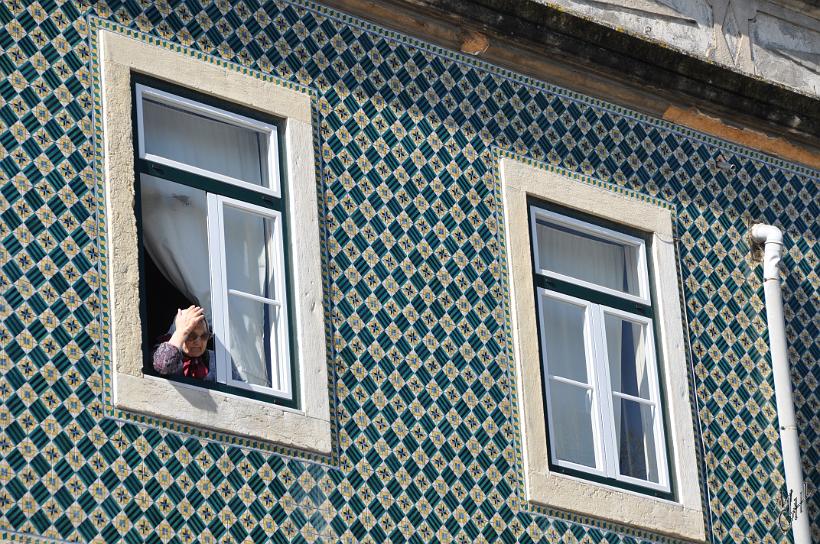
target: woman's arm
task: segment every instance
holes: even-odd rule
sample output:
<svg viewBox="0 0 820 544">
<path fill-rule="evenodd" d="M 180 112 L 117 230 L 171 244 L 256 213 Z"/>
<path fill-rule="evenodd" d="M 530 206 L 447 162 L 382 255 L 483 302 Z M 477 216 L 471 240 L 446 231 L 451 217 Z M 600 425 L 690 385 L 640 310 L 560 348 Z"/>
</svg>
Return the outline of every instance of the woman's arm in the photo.
<svg viewBox="0 0 820 544">
<path fill-rule="evenodd" d="M 162 375 L 176 375 L 181 374 L 182 370 L 183 362 L 182 354 L 179 348 L 168 342 L 164 342 L 158 345 L 153 355 L 153 366 L 155 371 Z"/>
<path fill-rule="evenodd" d="M 153 355 L 153 364 L 155 371 L 162 375 L 177 375 L 182 373 L 183 367 L 183 359 L 182 348 L 187 336 L 204 318 L 203 308 L 193 305 L 186 309 L 179 309 L 175 318 L 175 330 L 169 341 L 160 344 L 156 349 Z"/>
<path fill-rule="evenodd" d="M 169 342 L 171 344 L 182 350 L 182 345 L 185 341 L 188 334 L 192 332 L 198 325 L 202 321 L 204 321 L 204 311 L 201 307 L 193 305 L 186 309 L 179 309 L 175 318 L 175 330 Z"/>
</svg>

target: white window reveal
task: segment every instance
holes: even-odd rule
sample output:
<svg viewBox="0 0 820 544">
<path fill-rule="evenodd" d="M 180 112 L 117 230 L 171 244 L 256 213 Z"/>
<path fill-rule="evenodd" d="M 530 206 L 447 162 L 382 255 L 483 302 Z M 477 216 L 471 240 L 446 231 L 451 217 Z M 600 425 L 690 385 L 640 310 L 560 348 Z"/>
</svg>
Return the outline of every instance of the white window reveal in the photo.
<svg viewBox="0 0 820 544">
<path fill-rule="evenodd" d="M 605 483 L 671 494 L 653 324 L 645 241 L 641 238 L 532 205 L 530 215 L 543 380 L 551 464 L 557 470 L 581 477 L 591 476 Z"/>
<path fill-rule="evenodd" d="M 141 230 L 145 257 L 185 300 L 202 307 L 213 330 L 213 355 L 216 359 L 216 381 L 237 394 L 246 391 L 296 403 L 293 389 L 294 371 L 290 356 L 285 249 L 283 238 L 286 227 L 278 161 L 279 146 L 276 125 L 138 83 L 135 87 L 138 153 L 137 167 L 141 208 Z M 173 316 L 152 291 L 153 286 L 145 284 L 146 322 L 162 327 L 173 322 Z"/>
</svg>

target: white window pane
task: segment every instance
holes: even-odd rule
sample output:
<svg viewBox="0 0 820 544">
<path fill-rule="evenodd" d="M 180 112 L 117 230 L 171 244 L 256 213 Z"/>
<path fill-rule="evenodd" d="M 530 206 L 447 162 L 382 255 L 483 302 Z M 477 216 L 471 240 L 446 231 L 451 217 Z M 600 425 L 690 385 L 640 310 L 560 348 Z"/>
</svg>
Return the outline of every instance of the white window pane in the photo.
<svg viewBox="0 0 820 544">
<path fill-rule="evenodd" d="M 268 134 L 206 117 L 198 113 L 186 111 L 177 106 L 167 105 L 144 97 L 142 104 L 145 152 L 257 185 L 269 188 L 267 159 L 268 153 Z"/>
<path fill-rule="evenodd" d="M 165 278 L 187 299 L 203 307 L 207 318 L 211 322 L 210 274 L 207 229 L 207 197 L 204 191 L 176 183 L 142 174 L 140 181 L 142 229 L 144 247 Z M 172 323 L 174 316 L 170 316 L 168 326 Z"/>
<path fill-rule="evenodd" d="M 613 401 L 615 430 L 618 441 L 619 470 L 621 475 L 633 477 L 642 480 L 659 483 L 658 455 L 654 429 L 653 406 L 640 403 L 627 399 L 614 397 Z"/>
<path fill-rule="evenodd" d="M 543 312 L 542 335 L 547 353 L 547 359 L 548 373 L 554 376 L 558 376 L 584 383 L 588 383 L 587 372 L 587 364 L 584 343 L 584 328 L 586 316 L 586 308 L 549 297 L 543 296 Z"/>
<path fill-rule="evenodd" d="M 635 296 L 641 296 L 638 278 L 639 262 L 639 252 L 637 247 L 614 241 L 592 234 L 549 222 L 539 218 L 536 223 L 539 263 L 539 268 Z"/>
<path fill-rule="evenodd" d="M 279 301 L 280 293 L 276 292 L 276 277 L 275 264 L 279 259 L 276 253 L 274 231 L 276 226 L 273 218 L 230 206 L 226 204 L 223 209 L 223 224 L 225 241 L 227 288 L 236 290 Z"/>
<path fill-rule="evenodd" d="M 594 441 L 592 415 L 592 391 L 565 383 L 549 380 L 550 394 L 550 405 L 553 428 L 550 438 L 554 452 L 558 459 L 594 468 L 596 467 L 595 445 Z"/>
<path fill-rule="evenodd" d="M 270 362 L 280 360 L 278 352 L 279 346 L 277 334 L 280 311 L 278 307 L 236 295 L 228 295 L 228 330 L 230 345 L 231 370 L 233 380 L 244 382 L 252 385 L 281 388 L 276 370 L 272 374 Z"/>
<path fill-rule="evenodd" d="M 641 398 L 650 399 L 650 391 L 651 387 L 647 364 L 647 349 L 654 349 L 647 345 L 647 334 L 646 325 L 630 321 L 615 315 L 606 313 L 604 318 L 605 324 L 607 349 L 612 387 L 614 391 Z"/>
</svg>

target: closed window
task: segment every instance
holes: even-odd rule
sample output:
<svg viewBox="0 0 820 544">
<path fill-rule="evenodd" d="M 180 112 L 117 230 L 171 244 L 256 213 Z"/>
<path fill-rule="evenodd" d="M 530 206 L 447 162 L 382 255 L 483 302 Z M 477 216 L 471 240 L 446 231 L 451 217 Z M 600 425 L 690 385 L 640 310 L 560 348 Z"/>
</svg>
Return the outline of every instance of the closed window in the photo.
<svg viewBox="0 0 820 544">
<path fill-rule="evenodd" d="M 552 470 L 659 496 L 671 496 L 671 491 L 664 428 L 664 416 L 654 335 L 654 316 L 647 259 L 646 240 L 640 235 L 604 225 L 590 218 L 574 216 L 532 201 L 529 207 L 537 317 L 550 462 Z"/>
<path fill-rule="evenodd" d="M 206 378 L 195 384 L 295 406 L 294 388 L 295 370 L 290 358 L 290 328 L 288 314 L 288 288 L 285 246 L 287 223 L 279 165 L 280 148 L 277 121 L 156 82 L 137 82 L 134 94 L 138 151 L 136 161 L 143 276 L 143 313 L 148 373 L 161 368 L 150 359 L 157 346 L 171 335 L 178 308 L 201 307 L 211 331 L 204 366 L 210 367 Z M 166 377 L 184 380 L 191 377 L 175 366 Z"/>
<path fill-rule="evenodd" d="M 688 540 L 705 541 L 706 536 L 689 377 L 692 368 L 687 361 L 674 236 L 674 210 L 667 204 L 549 166 L 506 156 L 499 163 L 510 282 L 510 307 L 527 502 L 541 506 L 623 524 Z"/>
</svg>

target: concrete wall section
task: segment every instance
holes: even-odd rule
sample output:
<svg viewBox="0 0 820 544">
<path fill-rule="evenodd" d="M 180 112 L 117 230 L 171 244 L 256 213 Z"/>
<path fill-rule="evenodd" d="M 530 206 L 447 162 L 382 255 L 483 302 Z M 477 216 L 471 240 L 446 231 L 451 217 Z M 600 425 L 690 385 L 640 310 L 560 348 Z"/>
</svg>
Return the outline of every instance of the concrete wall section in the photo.
<svg viewBox="0 0 820 544">
<path fill-rule="evenodd" d="M 547 5 L 558 6 L 578 15 L 682 51 L 688 54 L 715 62 L 732 69 L 789 87 L 807 95 L 820 96 L 820 9 L 807 3 L 753 0 L 533 0 Z"/>
</svg>

